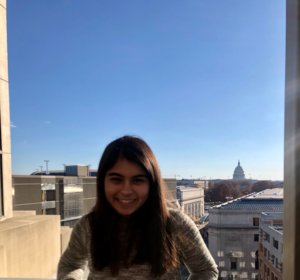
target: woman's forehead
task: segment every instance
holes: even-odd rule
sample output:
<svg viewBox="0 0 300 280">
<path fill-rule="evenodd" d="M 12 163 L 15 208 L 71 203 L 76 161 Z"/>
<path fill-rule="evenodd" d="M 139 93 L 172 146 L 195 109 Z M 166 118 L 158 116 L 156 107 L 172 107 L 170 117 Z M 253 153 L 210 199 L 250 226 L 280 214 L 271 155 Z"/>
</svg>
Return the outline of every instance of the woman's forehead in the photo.
<svg viewBox="0 0 300 280">
<path fill-rule="evenodd" d="M 144 168 L 139 164 L 132 161 L 130 161 L 123 157 L 120 157 L 116 162 L 108 171 L 107 173 L 111 173 L 111 172 L 123 174 L 146 174 L 146 172 Z"/>
</svg>

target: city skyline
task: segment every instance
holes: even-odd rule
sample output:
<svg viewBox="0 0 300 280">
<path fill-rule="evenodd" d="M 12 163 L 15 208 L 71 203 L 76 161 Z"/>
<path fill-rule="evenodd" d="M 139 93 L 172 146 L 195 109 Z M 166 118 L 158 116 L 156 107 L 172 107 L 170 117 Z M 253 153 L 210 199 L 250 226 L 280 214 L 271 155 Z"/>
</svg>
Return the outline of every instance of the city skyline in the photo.
<svg viewBox="0 0 300 280">
<path fill-rule="evenodd" d="M 230 179 L 239 159 L 247 178 L 279 180 L 283 179 L 283 126 L 285 31 L 285 5 L 279 1 L 272 3 L 268 1 L 219 1 L 207 2 L 191 1 L 187 3 L 176 1 L 162 3 L 158 1 L 90 1 L 88 6 L 81 0 L 53 2 L 29 0 L 25 3 L 12 0 L 7 3 L 8 21 L 8 46 L 12 131 L 12 154 L 13 174 L 28 174 L 45 165 L 44 160 L 49 160 L 49 169 L 63 169 L 63 164 L 87 164 L 96 169 L 103 149 L 110 141 L 124 134 L 138 135 L 145 139 L 155 152 L 164 177 Z"/>
</svg>

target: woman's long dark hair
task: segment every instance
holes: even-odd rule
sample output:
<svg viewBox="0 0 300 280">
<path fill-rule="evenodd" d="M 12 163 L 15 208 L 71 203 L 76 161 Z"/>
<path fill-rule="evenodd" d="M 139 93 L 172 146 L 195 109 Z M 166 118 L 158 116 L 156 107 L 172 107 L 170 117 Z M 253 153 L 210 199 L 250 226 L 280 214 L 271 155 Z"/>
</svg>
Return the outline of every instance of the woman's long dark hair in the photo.
<svg viewBox="0 0 300 280">
<path fill-rule="evenodd" d="M 105 267 L 109 267 L 113 276 L 118 274 L 121 264 L 127 266 L 134 264 L 150 264 L 151 268 L 151 272 L 153 276 L 159 276 L 178 265 L 177 253 L 174 240 L 173 241 L 169 213 L 165 197 L 164 185 L 156 159 L 151 149 L 142 139 L 131 136 L 124 136 L 113 141 L 105 148 L 99 164 L 97 175 L 97 200 L 95 206 L 88 216 L 91 228 L 91 254 L 94 270 L 101 270 Z M 149 193 L 146 202 L 135 212 L 131 215 L 126 223 L 126 230 L 125 230 L 122 217 L 112 208 L 106 198 L 104 188 L 104 181 L 106 173 L 111 169 L 121 157 L 142 167 L 146 173 L 149 181 Z"/>
</svg>

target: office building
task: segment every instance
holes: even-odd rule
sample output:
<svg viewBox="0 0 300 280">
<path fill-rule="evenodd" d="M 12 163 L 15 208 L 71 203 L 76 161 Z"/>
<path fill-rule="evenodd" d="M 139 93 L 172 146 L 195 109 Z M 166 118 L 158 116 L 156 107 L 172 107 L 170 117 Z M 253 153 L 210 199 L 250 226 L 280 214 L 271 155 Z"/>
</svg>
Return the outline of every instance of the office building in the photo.
<svg viewBox="0 0 300 280">
<path fill-rule="evenodd" d="M 212 207 L 209 211 L 209 217 L 208 234 L 209 248 L 219 268 L 220 279 L 259 279 L 259 229 L 262 212 L 279 212 L 283 210 L 283 188 L 268 189 L 259 193 L 254 193 L 225 203 Z"/>
<path fill-rule="evenodd" d="M 263 212 L 261 215 L 260 233 L 259 256 L 259 280 L 282 280 L 283 262 L 283 212 Z"/>
<path fill-rule="evenodd" d="M 44 215 L 55 214 L 60 215 L 61 221 L 61 225 L 68 226 L 73 226 L 83 214 L 88 213 L 94 205 L 96 200 L 96 177 L 87 176 L 89 175 L 88 166 L 78 165 L 65 166 L 65 171 L 49 171 L 47 175 L 13 175 L 13 206 L 14 210 L 34 210 L 38 214 L 46 214 Z"/>
</svg>

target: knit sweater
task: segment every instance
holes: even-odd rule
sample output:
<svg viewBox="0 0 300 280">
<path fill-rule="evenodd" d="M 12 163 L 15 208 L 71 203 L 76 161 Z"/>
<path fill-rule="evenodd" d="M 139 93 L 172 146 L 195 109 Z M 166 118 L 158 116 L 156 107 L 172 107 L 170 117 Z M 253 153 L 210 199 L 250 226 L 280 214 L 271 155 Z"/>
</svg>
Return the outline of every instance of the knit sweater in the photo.
<svg viewBox="0 0 300 280">
<path fill-rule="evenodd" d="M 77 280 L 82 279 L 85 268 L 88 266 L 89 272 L 88 279 L 119 280 L 142 280 L 153 279 L 150 273 L 150 264 L 145 264 L 133 265 L 128 268 L 121 265 L 118 276 L 112 276 L 109 267 L 105 268 L 100 271 L 95 271 L 92 266 L 90 247 L 91 233 L 89 222 L 87 216 L 83 216 L 76 225 L 72 232 L 69 244 L 61 258 L 58 267 L 57 280 L 73 279 Z M 218 278 L 218 272 L 217 267 L 200 234 L 194 222 L 185 214 L 178 210 L 170 209 L 171 220 L 174 224 L 173 226 L 174 230 L 173 235 L 180 255 L 180 259 L 190 272 L 189 280 L 214 280 Z M 154 279 L 167 280 L 172 280 L 181 279 L 179 267 Z"/>
</svg>

